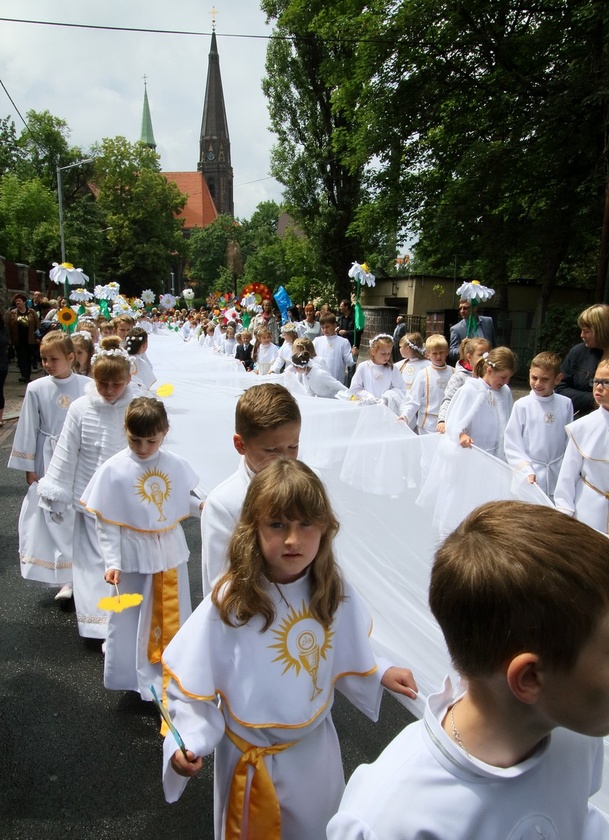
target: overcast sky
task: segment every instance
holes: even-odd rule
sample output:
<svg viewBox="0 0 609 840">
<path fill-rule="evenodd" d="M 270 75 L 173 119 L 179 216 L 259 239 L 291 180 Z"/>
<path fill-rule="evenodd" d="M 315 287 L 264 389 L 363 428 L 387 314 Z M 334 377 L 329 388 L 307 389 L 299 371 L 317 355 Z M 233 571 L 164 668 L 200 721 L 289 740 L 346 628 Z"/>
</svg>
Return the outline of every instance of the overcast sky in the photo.
<svg viewBox="0 0 609 840">
<path fill-rule="evenodd" d="M 86 150 L 92 143 L 120 135 L 137 142 L 140 133 L 145 74 L 153 128 L 163 171 L 195 171 L 198 160 L 200 132 L 210 43 L 212 3 L 199 0 L 173 0 L 169 3 L 141 0 L 0 0 L 0 78 L 24 119 L 28 110 L 46 111 L 66 121 L 71 131 L 70 143 Z M 234 173 L 235 216 L 249 218 L 259 202 L 271 199 L 281 201 L 281 185 L 268 177 L 270 148 L 273 144 L 265 98 L 261 90 L 267 39 L 235 36 L 269 36 L 270 30 L 256 0 L 216 0 L 216 30 Z M 106 31 L 8 22 L 7 18 L 102 26 L 113 26 L 208 33 L 201 36 Z M 0 117 L 11 116 L 19 134 L 24 125 L 4 90 L 0 86 Z"/>
</svg>

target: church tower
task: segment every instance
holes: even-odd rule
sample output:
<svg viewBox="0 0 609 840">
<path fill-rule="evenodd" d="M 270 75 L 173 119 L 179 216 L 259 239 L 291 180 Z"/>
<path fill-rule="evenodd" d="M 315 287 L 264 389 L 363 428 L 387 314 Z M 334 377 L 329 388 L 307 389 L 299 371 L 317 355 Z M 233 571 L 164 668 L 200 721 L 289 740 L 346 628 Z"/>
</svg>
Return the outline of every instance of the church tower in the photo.
<svg viewBox="0 0 609 840">
<path fill-rule="evenodd" d="M 156 149 L 156 144 L 154 136 L 150 111 L 147 93 L 146 77 L 144 75 L 144 81 L 145 85 L 141 127 L 140 142 L 154 150 Z"/>
<path fill-rule="evenodd" d="M 233 188 L 233 170 L 231 165 L 230 142 L 224 100 L 214 22 L 208 61 L 208 72 L 200 139 L 200 158 L 197 168 L 204 176 L 218 213 L 234 215 Z"/>
</svg>

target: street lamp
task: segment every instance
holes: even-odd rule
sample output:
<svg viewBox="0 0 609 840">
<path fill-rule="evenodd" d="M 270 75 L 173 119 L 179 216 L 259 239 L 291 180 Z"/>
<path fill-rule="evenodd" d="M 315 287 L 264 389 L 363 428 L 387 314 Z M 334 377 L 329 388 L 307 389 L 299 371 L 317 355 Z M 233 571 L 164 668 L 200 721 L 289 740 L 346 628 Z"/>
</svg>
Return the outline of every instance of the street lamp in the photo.
<svg viewBox="0 0 609 840">
<path fill-rule="evenodd" d="M 67 170 L 86 164 L 94 162 L 94 158 L 89 158 L 78 161 L 72 164 L 61 167 L 57 165 L 57 183 L 58 195 L 59 217 L 60 236 L 61 246 L 61 259 L 62 263 L 66 263 L 64 231 L 63 208 L 62 181 L 61 171 Z"/>
</svg>

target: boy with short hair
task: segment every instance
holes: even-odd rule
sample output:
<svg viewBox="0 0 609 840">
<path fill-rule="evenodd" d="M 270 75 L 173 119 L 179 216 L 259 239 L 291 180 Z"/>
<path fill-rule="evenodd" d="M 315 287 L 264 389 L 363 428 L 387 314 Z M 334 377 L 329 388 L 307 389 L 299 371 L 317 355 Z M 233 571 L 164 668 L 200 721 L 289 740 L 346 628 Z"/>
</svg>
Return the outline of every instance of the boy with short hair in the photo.
<svg viewBox="0 0 609 840">
<path fill-rule="evenodd" d="M 527 476 L 529 483 L 537 483 L 549 498 L 553 498 L 557 480 L 567 443 L 566 425 L 573 421 L 573 405 L 571 400 L 563 395 L 555 393 L 555 387 L 562 379 L 560 356 L 551 352 L 541 352 L 531 362 L 529 378 L 531 389 L 530 394 L 517 400 L 507 423 L 504 436 L 504 445 L 506 460 L 514 470 Z"/>
<path fill-rule="evenodd" d="M 437 432 L 439 410 L 444 398 L 446 387 L 454 371 L 446 362 L 449 348 L 448 343 L 442 334 L 432 334 L 425 340 L 425 354 L 432 364 L 420 371 L 415 378 L 401 411 L 399 419 L 404 420 L 412 427 L 416 417 L 416 430 L 419 435 Z"/>
<path fill-rule="evenodd" d="M 265 464 L 280 456 L 297 459 L 298 454 L 301 420 L 300 409 L 295 399 L 284 386 L 273 383 L 255 385 L 243 393 L 236 406 L 235 421 L 234 447 L 242 457 L 238 469 L 208 495 L 201 519 L 202 551 L 202 578 L 204 595 L 209 594 L 215 581 L 226 569 L 228 544 L 240 515 L 242 506 L 251 478 L 260 471 Z"/>
<path fill-rule="evenodd" d="M 329 373 L 342 384 L 345 384 L 346 370 L 356 364 L 351 351 L 351 346 L 348 340 L 336 334 L 337 319 L 333 312 L 320 316 L 320 323 L 322 335 L 314 339 L 313 344 L 318 360 L 323 360 Z"/>
<path fill-rule="evenodd" d="M 605 536 L 551 508 L 512 501 L 486 503 L 469 515 L 438 549 L 432 570 L 429 599 L 431 609 L 443 632 L 454 665 L 467 683 L 456 694 L 447 678 L 442 692 L 429 697 L 424 719 L 405 728 L 372 765 L 358 767 L 347 786 L 338 814 L 329 822 L 328 840 L 407 840 L 424 837 L 435 840 L 545 839 L 609 838 L 609 822 L 588 800 L 600 788 L 603 758 L 603 736 L 609 732 L 609 546 Z"/>
</svg>

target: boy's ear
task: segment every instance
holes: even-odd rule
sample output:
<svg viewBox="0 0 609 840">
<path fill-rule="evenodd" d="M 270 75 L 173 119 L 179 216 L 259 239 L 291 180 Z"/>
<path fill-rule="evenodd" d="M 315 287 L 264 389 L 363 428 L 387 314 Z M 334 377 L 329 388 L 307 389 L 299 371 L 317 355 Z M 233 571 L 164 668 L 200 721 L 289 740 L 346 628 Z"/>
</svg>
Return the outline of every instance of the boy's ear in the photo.
<svg viewBox="0 0 609 840">
<path fill-rule="evenodd" d="M 559 372 L 556 376 L 555 380 L 555 384 L 557 384 L 562 381 L 564 377 L 562 372 Z"/>
<path fill-rule="evenodd" d="M 509 663 L 507 668 L 506 677 L 510 690 L 519 701 L 531 705 L 537 702 L 543 686 L 543 678 L 539 655 L 527 652 L 515 656 Z"/>
<path fill-rule="evenodd" d="M 244 442 L 240 434 L 234 434 L 233 438 L 233 442 L 235 450 L 241 455 L 245 455 L 245 447 Z"/>
</svg>

